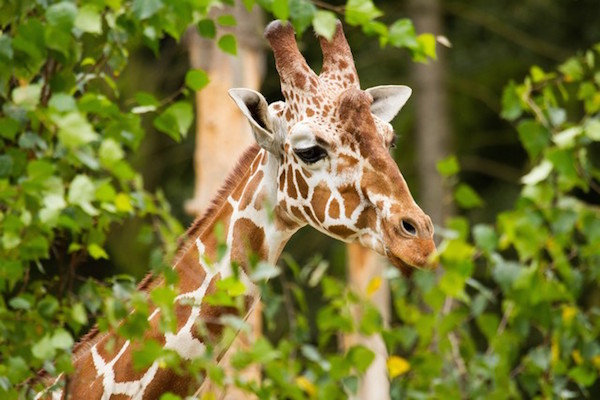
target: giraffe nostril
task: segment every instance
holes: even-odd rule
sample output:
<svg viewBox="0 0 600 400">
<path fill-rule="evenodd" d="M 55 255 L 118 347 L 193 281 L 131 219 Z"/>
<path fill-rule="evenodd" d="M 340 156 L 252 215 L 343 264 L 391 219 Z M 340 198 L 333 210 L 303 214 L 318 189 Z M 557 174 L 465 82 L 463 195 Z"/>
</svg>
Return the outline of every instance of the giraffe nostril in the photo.
<svg viewBox="0 0 600 400">
<path fill-rule="evenodd" d="M 412 236 L 417 236 L 417 230 L 414 224 L 404 219 L 401 222 L 402 229 L 409 235 Z"/>
</svg>

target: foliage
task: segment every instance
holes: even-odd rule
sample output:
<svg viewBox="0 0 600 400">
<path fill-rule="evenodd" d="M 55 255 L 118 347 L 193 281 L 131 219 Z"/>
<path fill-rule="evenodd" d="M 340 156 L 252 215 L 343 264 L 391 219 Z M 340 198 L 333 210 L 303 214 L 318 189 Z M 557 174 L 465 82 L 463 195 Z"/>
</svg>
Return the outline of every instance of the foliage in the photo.
<svg viewBox="0 0 600 400">
<path fill-rule="evenodd" d="M 598 136 L 600 101 L 598 96 L 600 47 L 590 50 L 561 64 L 556 72 L 545 72 L 534 66 L 522 84 L 510 83 L 504 91 L 502 116 L 515 123 L 521 141 L 530 158 L 530 172 L 523 176 L 521 193 L 513 208 L 499 214 L 495 225 L 481 224 L 471 225 L 467 218 L 457 217 L 448 221 L 440 251 L 440 260 L 444 270 L 438 279 L 428 273 L 417 272 L 411 281 L 392 281 L 395 311 L 400 320 L 399 334 L 388 337 L 388 344 L 409 360 L 411 371 L 393 382 L 397 398 L 597 398 L 600 363 L 600 344 L 597 339 L 600 330 L 599 305 L 593 293 L 598 290 L 600 267 L 600 209 L 597 204 L 599 191 Z M 438 169 L 455 186 L 455 198 L 461 207 L 478 207 L 481 200 L 455 178 L 460 169 L 455 157 L 439 162 Z"/>
</svg>

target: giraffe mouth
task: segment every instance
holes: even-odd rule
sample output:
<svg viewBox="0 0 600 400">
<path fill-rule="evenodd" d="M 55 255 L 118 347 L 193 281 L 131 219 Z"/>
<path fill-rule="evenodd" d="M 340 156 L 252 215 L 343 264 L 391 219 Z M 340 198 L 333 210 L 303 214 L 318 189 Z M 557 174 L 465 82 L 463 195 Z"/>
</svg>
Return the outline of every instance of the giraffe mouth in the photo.
<svg viewBox="0 0 600 400">
<path fill-rule="evenodd" d="M 395 267 L 401 272 L 403 276 L 407 278 L 411 277 L 415 270 L 420 269 L 417 267 L 415 267 L 407 263 L 400 258 L 394 255 L 388 250 L 388 258 L 394 267 Z"/>
</svg>

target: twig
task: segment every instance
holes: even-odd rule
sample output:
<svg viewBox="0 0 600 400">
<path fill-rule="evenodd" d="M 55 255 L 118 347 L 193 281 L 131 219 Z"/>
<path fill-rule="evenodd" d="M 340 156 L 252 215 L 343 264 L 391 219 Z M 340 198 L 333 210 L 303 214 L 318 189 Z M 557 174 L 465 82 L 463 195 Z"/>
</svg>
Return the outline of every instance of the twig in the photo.
<svg viewBox="0 0 600 400">
<path fill-rule="evenodd" d="M 479 25 L 520 46 L 536 54 L 558 61 L 565 59 L 569 55 L 563 49 L 546 41 L 533 36 L 526 32 L 509 25 L 497 18 L 487 13 L 463 5 L 456 2 L 442 2 L 444 9 L 449 13 Z"/>
<path fill-rule="evenodd" d="M 335 12 L 339 14 L 344 14 L 345 12 L 345 7 L 343 6 L 335 6 L 319 0 L 312 0 L 312 3 L 316 6 L 323 9 L 328 10 Z"/>
<path fill-rule="evenodd" d="M 507 306 L 496 332 L 496 336 L 500 336 L 505 330 L 508 323 L 508 320 L 514 308 L 514 303 L 510 302 Z M 491 355 L 492 351 L 491 345 L 488 344 L 488 347 L 485 354 L 487 356 Z"/>
</svg>

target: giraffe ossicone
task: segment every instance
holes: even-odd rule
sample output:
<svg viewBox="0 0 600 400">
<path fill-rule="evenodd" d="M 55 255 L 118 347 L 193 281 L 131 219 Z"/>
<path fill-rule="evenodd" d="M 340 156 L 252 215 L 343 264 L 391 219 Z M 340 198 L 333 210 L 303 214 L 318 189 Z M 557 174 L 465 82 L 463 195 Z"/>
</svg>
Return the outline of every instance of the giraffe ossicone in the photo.
<svg viewBox="0 0 600 400">
<path fill-rule="evenodd" d="M 352 56 L 339 21 L 332 41 L 319 37 L 323 55 L 323 66 L 319 75 L 312 71 L 297 48 L 294 31 L 290 24 L 274 21 L 264 30 L 273 50 L 285 101 L 269 104 L 260 93 L 247 89 L 231 89 L 230 95 L 250 122 L 257 145 L 247 150 L 204 216 L 195 222 L 188 231 L 186 244 L 174 264 L 179 279 L 174 307 L 177 323 L 175 332 L 164 332 L 159 325 L 160 310 L 150 303 L 149 326 L 142 340 L 154 340 L 164 347 L 176 351 L 184 361 L 203 355 L 207 344 L 216 342 L 222 335 L 223 325 L 218 318 L 237 310 L 208 303 L 205 298 L 216 291 L 218 281 L 232 274 L 234 265 L 248 288 L 246 301 L 258 298 L 255 289 L 247 277 L 251 255 L 274 264 L 288 239 L 301 227 L 308 224 L 332 237 L 348 242 L 359 242 L 384 255 L 402 271 L 432 266 L 431 257 L 435 250 L 432 221 L 415 203 L 404 179 L 388 151 L 395 137 L 390 121 L 400 110 L 410 96 L 410 89 L 405 86 L 381 86 L 361 91 Z M 141 347 L 139 343 L 127 341 L 110 331 L 91 335 L 74 349 L 75 371 L 70 378 L 64 392 L 44 393 L 39 398 L 89 398 L 108 399 L 112 398 L 153 399 L 166 392 L 187 396 L 194 388 L 195 379 L 186 375 L 180 375 L 156 363 L 141 371 L 133 369 L 133 352 Z M 226 253 L 220 255 L 216 227 L 225 232 Z M 151 287 L 165 283 L 159 279 Z"/>
</svg>

